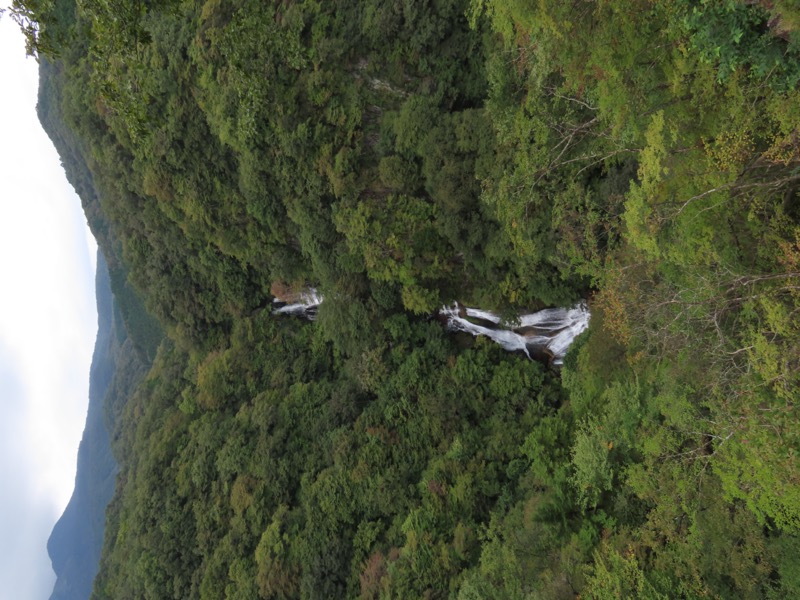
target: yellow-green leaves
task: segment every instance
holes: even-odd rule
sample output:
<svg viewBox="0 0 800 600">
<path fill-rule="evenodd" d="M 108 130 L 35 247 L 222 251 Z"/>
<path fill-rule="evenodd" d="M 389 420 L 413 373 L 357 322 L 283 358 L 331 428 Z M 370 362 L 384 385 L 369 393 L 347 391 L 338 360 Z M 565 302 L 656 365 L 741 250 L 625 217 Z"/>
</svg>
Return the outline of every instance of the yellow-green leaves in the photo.
<svg viewBox="0 0 800 600">
<path fill-rule="evenodd" d="M 640 164 L 638 173 L 639 183 L 632 182 L 627 198 L 624 219 L 627 226 L 630 242 L 652 259 L 657 259 L 660 253 L 657 242 L 658 224 L 653 218 L 654 208 L 663 198 L 663 180 L 670 173 L 665 164 L 667 159 L 667 141 L 665 137 L 664 111 L 659 111 L 653 115 L 645 134 L 646 145 L 640 154 Z"/>
</svg>

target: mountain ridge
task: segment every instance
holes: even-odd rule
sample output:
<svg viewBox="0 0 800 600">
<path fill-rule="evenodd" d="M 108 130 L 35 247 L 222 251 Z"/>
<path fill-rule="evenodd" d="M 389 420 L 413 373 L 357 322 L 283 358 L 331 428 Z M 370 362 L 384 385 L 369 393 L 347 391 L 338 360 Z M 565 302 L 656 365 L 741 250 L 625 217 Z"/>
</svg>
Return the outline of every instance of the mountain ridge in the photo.
<svg viewBox="0 0 800 600">
<path fill-rule="evenodd" d="M 118 468 L 111 452 L 108 434 L 103 415 L 103 402 L 114 372 L 114 348 L 116 337 L 112 334 L 115 326 L 107 265 L 99 251 L 95 281 L 98 318 L 98 329 L 90 372 L 89 403 L 85 427 L 78 451 L 78 463 L 74 491 L 65 511 L 55 525 L 48 541 L 48 552 L 57 578 L 50 600 L 66 600 L 74 598 L 87 598 L 91 592 L 91 585 L 96 572 L 103 541 L 103 514 L 114 489 L 114 481 Z"/>
<path fill-rule="evenodd" d="M 47 546 L 53 569 L 57 577 L 50 600 L 84 600 L 90 596 L 94 579 L 97 573 L 104 539 L 105 523 L 105 509 L 113 496 L 119 468 L 110 444 L 110 433 L 114 431 L 116 419 L 113 406 L 125 402 L 131 385 L 136 385 L 144 372 L 144 365 L 128 335 L 112 292 L 108 266 L 102 252 L 98 249 L 97 270 L 95 279 L 98 320 L 98 329 L 90 371 L 89 401 L 86 422 L 79 448 L 74 491 L 67 506 L 51 532 Z"/>
</svg>

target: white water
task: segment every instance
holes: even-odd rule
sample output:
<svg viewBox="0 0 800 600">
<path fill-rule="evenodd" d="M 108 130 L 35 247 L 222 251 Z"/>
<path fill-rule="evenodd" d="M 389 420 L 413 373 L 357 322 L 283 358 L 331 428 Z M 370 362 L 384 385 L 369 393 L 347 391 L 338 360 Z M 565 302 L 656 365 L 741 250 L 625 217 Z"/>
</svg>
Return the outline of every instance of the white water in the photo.
<svg viewBox="0 0 800 600">
<path fill-rule="evenodd" d="M 497 315 L 485 310 L 455 306 L 442 308 L 439 314 L 447 318 L 447 325 L 450 330 L 467 332 L 473 335 L 485 335 L 510 351 L 521 351 L 532 359 L 532 353 L 550 355 L 553 365 L 560 366 L 569 347 L 576 337 L 588 328 L 590 313 L 585 302 L 581 302 L 570 308 L 559 308 L 545 309 L 534 313 L 521 315 L 518 319 L 519 324 L 512 328 L 499 328 L 502 319 Z M 487 321 L 495 326 L 491 327 L 476 324 L 461 315 Z"/>
<path fill-rule="evenodd" d="M 296 303 L 286 304 L 273 310 L 273 314 L 287 314 L 299 316 L 304 316 L 312 320 L 316 320 L 316 310 L 322 301 L 322 297 L 315 288 L 310 288 L 301 294 Z M 273 302 L 280 302 L 276 298 Z"/>
<path fill-rule="evenodd" d="M 550 356 L 552 365 L 560 367 L 569 347 L 577 336 L 588 328 L 590 314 L 587 304 L 582 301 L 570 308 L 550 308 L 533 313 L 520 315 L 515 326 L 507 328 L 501 327 L 501 317 L 489 311 L 473 308 L 463 307 L 458 304 L 451 307 L 442 307 L 438 314 L 446 319 L 446 325 L 449 330 L 466 332 L 475 336 L 480 335 L 488 337 L 509 351 L 520 351 L 530 358 L 544 354 Z M 283 305 L 275 309 L 273 313 L 303 316 L 311 320 L 315 320 L 317 310 L 323 299 L 316 289 L 310 287 L 296 302 Z M 480 320 L 488 325 L 483 325 L 472 322 L 469 318 Z"/>
</svg>

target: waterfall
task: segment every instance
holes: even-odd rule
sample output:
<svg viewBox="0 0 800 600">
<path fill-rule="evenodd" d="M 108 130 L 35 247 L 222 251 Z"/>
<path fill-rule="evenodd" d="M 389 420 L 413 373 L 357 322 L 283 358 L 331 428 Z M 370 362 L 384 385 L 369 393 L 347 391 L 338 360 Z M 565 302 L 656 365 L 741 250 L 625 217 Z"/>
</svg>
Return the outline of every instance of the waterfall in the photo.
<svg viewBox="0 0 800 600">
<path fill-rule="evenodd" d="M 299 297 L 293 299 L 294 301 L 290 303 L 286 303 L 277 298 L 273 300 L 274 305 L 280 305 L 273 309 L 273 314 L 286 314 L 305 317 L 311 320 L 315 320 L 318 308 L 322 301 L 322 297 L 315 288 L 308 288 L 307 290 L 299 294 Z"/>
<path fill-rule="evenodd" d="M 512 326 L 504 327 L 501 317 L 490 311 L 462 306 L 458 303 L 440 308 L 438 314 L 450 331 L 462 331 L 476 336 L 480 335 L 488 337 L 508 351 L 521 352 L 531 359 L 546 357 L 553 366 L 561 366 L 568 349 L 576 337 L 589 327 L 590 312 L 584 300 L 569 308 L 551 308 L 518 316 Z M 291 304 L 275 298 L 273 314 L 289 314 L 315 320 L 318 308 L 324 298 L 313 287 L 292 298 Z"/>
<path fill-rule="evenodd" d="M 446 319 L 447 328 L 453 331 L 463 331 L 476 336 L 481 335 L 488 337 L 509 351 L 520 351 L 530 358 L 546 355 L 554 366 L 560 366 L 569 347 L 576 337 L 588 328 L 590 313 L 586 303 L 582 301 L 570 308 L 550 308 L 533 313 L 520 315 L 514 327 L 506 328 L 501 326 L 502 319 L 492 312 L 474 308 L 463 307 L 458 304 L 451 307 L 443 307 L 438 313 Z"/>
</svg>

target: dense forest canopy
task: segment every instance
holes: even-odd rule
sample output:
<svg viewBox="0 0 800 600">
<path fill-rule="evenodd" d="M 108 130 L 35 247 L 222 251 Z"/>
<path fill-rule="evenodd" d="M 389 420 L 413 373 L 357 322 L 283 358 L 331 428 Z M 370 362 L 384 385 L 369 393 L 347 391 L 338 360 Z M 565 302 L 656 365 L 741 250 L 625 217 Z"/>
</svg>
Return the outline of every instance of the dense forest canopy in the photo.
<svg viewBox="0 0 800 600">
<path fill-rule="evenodd" d="M 154 365 L 121 414 L 113 446 L 121 466 L 94 597 L 101 598 L 674 598 L 783 598 L 800 596 L 800 474 L 796 400 L 800 370 L 800 8 L 792 0 L 547 0 L 181 1 L 16 0 L 12 6 L 43 66 L 39 109 L 109 263 L 115 293 L 137 347 Z M 480 340 L 450 335 L 431 316 L 442 304 L 459 301 L 513 315 L 520 310 L 570 303 L 588 297 L 593 324 L 574 346 L 559 373 Z M 325 296 L 315 324 L 270 314 L 275 290 L 297 292 L 310 284 Z"/>
</svg>

